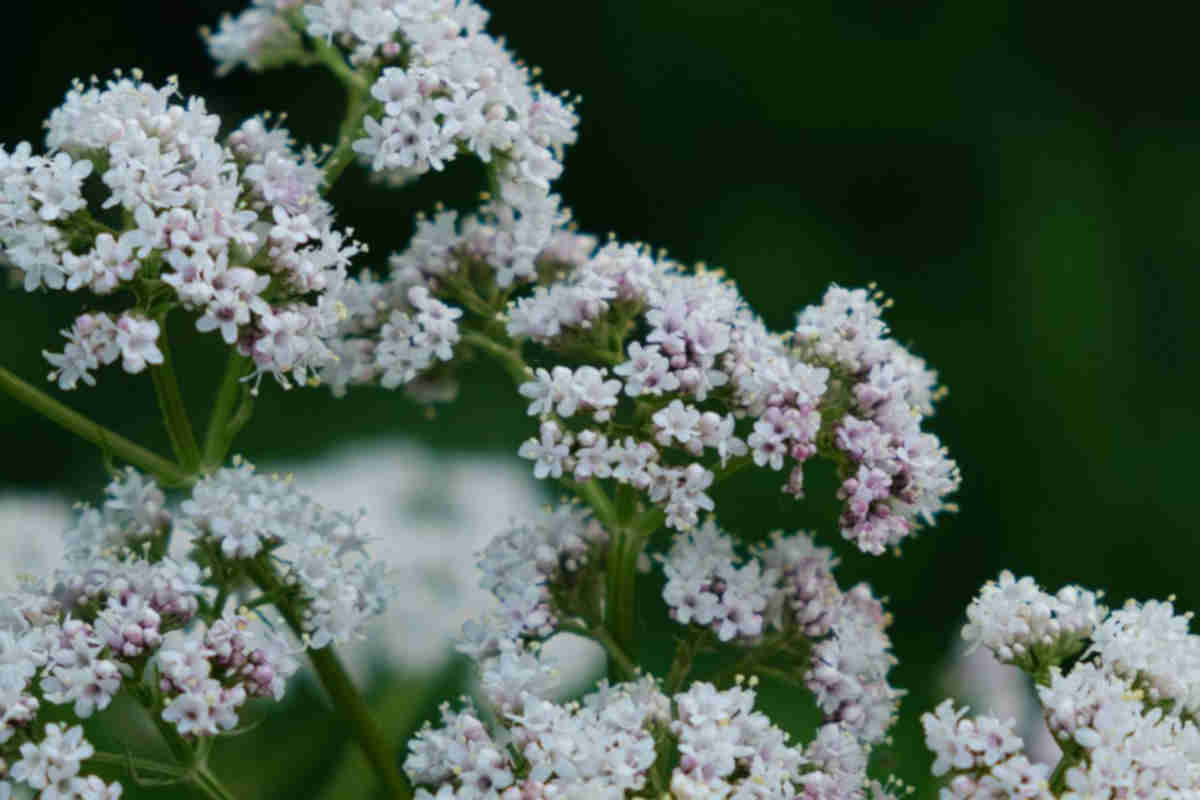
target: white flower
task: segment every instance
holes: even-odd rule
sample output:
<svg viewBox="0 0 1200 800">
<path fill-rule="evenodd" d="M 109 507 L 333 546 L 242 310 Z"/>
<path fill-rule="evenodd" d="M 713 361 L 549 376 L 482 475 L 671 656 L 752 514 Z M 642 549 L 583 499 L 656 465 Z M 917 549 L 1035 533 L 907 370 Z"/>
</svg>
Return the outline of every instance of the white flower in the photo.
<svg viewBox="0 0 1200 800">
<path fill-rule="evenodd" d="M 763 632 L 764 619 L 762 615 L 767 606 L 776 575 L 773 571 L 762 572 L 758 560 L 739 566 L 733 552 L 732 540 L 720 531 L 711 519 L 703 525 L 677 538 L 668 554 L 660 558 L 667 580 L 662 597 L 669 607 L 672 618 L 684 625 L 692 622 L 712 628 L 722 642 L 738 637 L 752 640 Z"/>
<path fill-rule="evenodd" d="M 698 439 L 700 435 L 699 426 L 701 415 L 699 411 L 693 407 L 684 405 L 679 399 L 672 401 L 670 405 L 654 414 L 652 419 L 657 429 L 656 439 L 660 445 L 668 445 L 674 440 L 686 446 L 694 438 Z"/>
<path fill-rule="evenodd" d="M 558 425 L 551 421 L 542 422 L 539 437 L 526 440 L 518 451 L 518 456 L 535 461 L 534 476 L 539 479 L 550 477 L 557 478 L 561 477 L 567 461 L 570 456 L 570 434 L 564 436 Z"/>
<path fill-rule="evenodd" d="M 11 766 L 9 773 L 12 778 L 25 783 L 35 789 L 42 789 L 77 774 L 82 761 L 94 755 L 94 747 L 85 740 L 82 726 L 77 725 L 65 730 L 62 724 L 50 723 L 45 726 L 43 739 L 39 743 L 27 742 L 20 747 L 21 758 Z"/>
<path fill-rule="evenodd" d="M 120 317 L 116 324 L 116 344 L 120 349 L 122 357 L 122 366 L 127 372 L 135 374 L 142 371 L 149 364 L 163 364 L 164 356 L 157 346 L 157 341 L 160 331 L 157 322 L 150 320 L 145 320 L 126 314 Z"/>
<path fill-rule="evenodd" d="M 258 372 L 274 374 L 282 385 L 333 364 L 335 355 L 326 342 L 335 335 L 338 297 L 344 286 L 349 260 L 361 247 L 332 228 L 332 209 L 318 192 L 323 176 L 313 154 L 297 155 L 286 132 L 266 132 L 259 120 L 251 120 L 230 135 L 228 146 L 217 138 L 221 124 L 197 97 L 176 104 L 177 86 L 150 87 L 135 70 L 132 78 L 118 77 L 103 84 L 77 82 L 47 121 L 47 145 L 54 157 L 31 156 L 27 145 L 4 157 L 0 204 L 0 250 L 21 271 L 28 291 L 43 286 L 110 294 L 131 282 L 148 259 L 159 265 L 156 276 L 187 312 L 198 312 L 198 330 L 219 331 L 225 342 L 254 357 Z M 119 208 L 127 229 L 97 234 L 91 247 L 81 250 L 77 232 L 66 236 L 65 219 L 86 206 L 80 187 L 93 166 L 84 154 L 107 166 L 99 181 L 107 192 L 99 207 Z M 143 320 L 130 311 L 88 315 L 114 324 L 116 351 L 128 373 L 162 362 L 155 320 Z M 81 329 L 78 322 L 64 353 L 45 355 L 55 368 L 50 377 L 65 388 L 93 382 L 92 369 L 112 362 Z M 263 34 L 298 41 L 282 17 L 271 23 L 258 11 L 249 17 Z M 251 266 L 230 266 L 248 253 L 260 253 Z M 274 309 L 260 295 L 271 284 Z"/>
<path fill-rule="evenodd" d="M 1106 610 L 1097 603 L 1097 594 L 1069 586 L 1054 596 L 1045 593 L 1028 577 L 1017 579 L 1007 570 L 1001 573 L 997 581 L 989 581 L 967 609 L 968 624 L 963 628 L 962 635 L 973 647 L 982 644 L 990 648 L 1001 661 L 1020 663 L 1033 648 L 1040 648 L 1051 652 L 1058 648 L 1069 649 L 1089 636 Z"/>
</svg>

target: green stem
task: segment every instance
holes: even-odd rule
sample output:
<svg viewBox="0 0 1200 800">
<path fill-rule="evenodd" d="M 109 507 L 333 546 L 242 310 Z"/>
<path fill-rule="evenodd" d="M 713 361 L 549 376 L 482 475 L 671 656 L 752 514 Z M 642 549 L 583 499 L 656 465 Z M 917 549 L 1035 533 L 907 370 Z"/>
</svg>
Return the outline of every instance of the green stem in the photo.
<svg viewBox="0 0 1200 800">
<path fill-rule="evenodd" d="M 571 632 L 594 640 L 603 646 L 610 657 L 623 674 L 624 679 L 633 679 L 639 674 L 636 666 L 626 652 L 606 628 L 602 626 L 588 627 L 567 622 L 560 622 L 558 627 L 560 631 Z"/>
<path fill-rule="evenodd" d="M 356 157 L 352 146 L 360 131 L 363 119 L 368 109 L 370 98 L 367 82 L 353 72 L 360 82 L 350 84 L 346 114 L 339 128 L 336 145 L 324 166 L 324 185 L 326 192 L 334 185 L 346 168 Z"/>
<path fill-rule="evenodd" d="M 1077 763 L 1079 755 L 1083 753 L 1082 748 L 1072 742 L 1064 743 L 1060 741 L 1059 743 L 1063 751 L 1060 759 L 1048 781 L 1049 792 L 1055 796 L 1061 795 L 1066 788 L 1066 774 L 1068 769 Z"/>
<path fill-rule="evenodd" d="M 627 679 L 634 679 L 638 674 L 638 669 L 619 642 L 609 633 L 607 629 L 602 627 L 593 631 L 594 638 L 601 643 Z"/>
<path fill-rule="evenodd" d="M 485 335 L 475 331 L 466 330 L 461 332 L 461 340 L 492 355 L 498 359 L 517 385 L 527 382 L 532 374 L 517 349 L 504 346 L 494 341 Z"/>
<path fill-rule="evenodd" d="M 109 453 L 153 476 L 166 487 L 189 487 L 195 481 L 194 476 L 174 463 L 100 425 L 19 378 L 5 368 L 0 367 L 0 388 L 18 401 L 74 434 L 94 444 L 104 452 Z"/>
<path fill-rule="evenodd" d="M 246 375 L 249 359 L 235 351 L 230 356 L 216 396 L 206 432 L 202 466 L 206 470 L 214 469 L 223 464 L 236 435 L 246 420 L 235 420 L 241 424 L 235 426 L 234 414 L 241 396 L 243 405 L 252 402 L 249 389 L 241 379 Z"/>
<path fill-rule="evenodd" d="M 695 631 L 689 630 L 685 636 L 678 641 L 671 668 L 664 685 L 664 692 L 670 697 L 680 690 L 691 672 L 695 656 L 700 650 L 708 634 L 708 631 Z"/>
<path fill-rule="evenodd" d="M 308 36 L 302 12 L 297 8 L 286 13 L 289 24 L 311 43 L 313 59 L 331 72 L 349 93 L 345 115 L 339 129 L 335 147 L 325 164 L 324 186 L 326 191 L 333 186 L 344 170 L 354 160 L 353 142 L 357 136 L 370 102 L 369 92 L 376 75 L 376 69 L 359 70 L 350 66 L 339 48 L 321 39 Z"/>
<path fill-rule="evenodd" d="M 623 525 L 613 501 L 594 479 L 583 482 L 568 480 L 562 481 L 565 487 L 576 494 L 590 506 L 601 523 L 613 533 Z"/>
<path fill-rule="evenodd" d="M 634 575 L 626 574 L 627 553 L 631 548 L 631 532 L 619 528 L 610 532 L 610 546 L 606 568 L 607 576 L 605 611 L 605 624 L 622 648 L 629 647 L 633 641 L 635 586 Z"/>
<path fill-rule="evenodd" d="M 235 795 L 225 787 L 206 765 L 200 764 L 191 767 L 175 766 L 144 758 L 105 752 L 96 752 L 87 759 L 87 763 L 125 769 L 135 781 L 141 782 L 141 774 L 157 776 L 158 780 L 145 784 L 152 786 L 164 786 L 187 782 L 211 800 L 236 800 Z"/>
<path fill-rule="evenodd" d="M 332 646 L 319 649 L 308 648 L 309 659 L 323 686 L 332 698 L 334 706 L 352 730 L 377 777 L 385 786 L 389 796 L 398 800 L 410 800 L 412 794 L 405 779 L 398 768 L 393 752 L 382 729 L 372 717 L 365 701 L 354 685 Z M 269 594 L 283 594 L 284 583 L 269 565 L 261 561 L 248 562 L 248 573 L 262 591 Z M 300 612 L 294 603 L 281 601 L 276 606 L 295 635 L 303 640 L 306 636 Z"/>
<path fill-rule="evenodd" d="M 212 622 L 222 617 L 230 595 L 230 586 L 232 582 L 230 576 L 223 576 L 219 586 L 218 593 L 212 607 Z"/>
<path fill-rule="evenodd" d="M 205 765 L 200 765 L 192 774 L 192 785 L 214 800 L 237 800 L 232 792 L 222 785 L 214 773 Z"/>
<path fill-rule="evenodd" d="M 182 397 L 177 379 L 173 369 L 171 353 L 166 333 L 165 314 L 158 319 L 161 331 L 159 345 L 164 357 L 162 364 L 149 368 L 156 395 L 175 456 L 180 465 L 189 473 L 195 472 L 201 463 L 200 453 Z"/>
<path fill-rule="evenodd" d="M 328 691 L 340 713 L 351 726 L 361 747 L 377 776 L 384 784 L 390 796 L 402 800 L 408 800 L 412 796 L 406 781 L 400 772 L 391 748 L 387 743 L 384 732 L 372 717 L 364 700 L 357 690 L 331 644 L 319 650 L 309 650 L 309 658 L 324 687 Z"/>
<path fill-rule="evenodd" d="M 167 745 L 176 761 L 185 768 L 191 770 L 196 764 L 196 756 L 190 744 L 179 733 L 175 726 L 162 718 L 161 714 L 156 711 L 157 704 L 155 700 L 154 690 L 149 686 L 143 684 L 136 687 L 132 693 L 145 710 Z"/>
<path fill-rule="evenodd" d="M 314 55 L 319 62 L 333 73 L 336 78 L 347 88 L 354 89 L 369 90 L 369 83 L 362 75 L 349 65 L 341 51 L 336 47 L 319 38 L 308 37 L 312 45 Z M 307 36 L 302 14 L 296 9 L 288 14 L 290 22 L 303 35 Z"/>
<path fill-rule="evenodd" d="M 155 760 L 128 755 L 104 752 L 96 752 L 87 759 L 88 763 L 128 769 L 131 773 L 142 773 L 180 780 L 186 780 L 189 774 L 189 769 L 164 763 Z"/>
</svg>

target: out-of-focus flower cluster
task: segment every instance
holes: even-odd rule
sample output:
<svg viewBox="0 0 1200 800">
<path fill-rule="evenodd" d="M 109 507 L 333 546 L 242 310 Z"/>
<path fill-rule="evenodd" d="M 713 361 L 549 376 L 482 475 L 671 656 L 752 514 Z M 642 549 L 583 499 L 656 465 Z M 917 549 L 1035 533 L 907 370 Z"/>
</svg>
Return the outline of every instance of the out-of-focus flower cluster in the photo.
<svg viewBox="0 0 1200 800">
<path fill-rule="evenodd" d="M 368 623 L 361 641 L 349 641 L 351 660 L 363 670 L 371 663 L 393 672 L 425 672 L 443 666 L 466 620 L 485 614 L 498 603 L 491 587 L 481 587 L 478 569 L 470 554 L 483 550 L 497 534 L 499 522 L 522 518 L 545 502 L 539 488 L 513 460 L 476 455 L 435 453 L 413 442 L 370 442 L 344 446 L 313 461 L 278 465 L 315 499 L 328 505 L 362 509 L 380 535 L 371 542 L 371 555 L 389 565 L 390 602 L 382 614 Z M 545 645 L 560 665 L 565 689 L 595 677 L 604 662 L 593 642 L 564 632 Z M 546 520 L 554 520 L 555 514 L 547 511 Z"/>
<path fill-rule="evenodd" d="M 942 798 L 1011 797 L 1189 797 L 1200 791 L 1200 733 L 1194 720 L 1200 699 L 1200 638 L 1188 632 L 1191 614 L 1177 615 L 1170 601 L 1130 602 L 1112 613 L 1096 603 L 1096 593 L 1070 586 L 1055 595 L 1047 594 L 1029 578 L 1016 579 L 1006 571 L 997 582 L 988 584 L 971 606 L 963 637 L 987 645 L 1000 660 L 1016 664 L 1034 675 L 1045 721 L 1064 755 L 1054 776 L 1050 766 L 1029 761 L 1013 721 L 984 716 L 969 718 L 949 700 L 922 718 L 928 745 L 936 757 L 933 774 L 950 776 Z"/>
<path fill-rule="evenodd" d="M 75 516 L 69 503 L 64 499 L 48 493 L 6 493 L 0 493 L 0 548 L 6 557 L 0 561 L 0 594 L 6 594 L 17 589 L 22 580 L 50 572 L 61 562 L 65 545 L 60 536 L 28 535 L 32 531 L 64 531 L 70 526 Z"/>
<path fill-rule="evenodd" d="M 325 510 L 282 479 L 259 477 L 244 463 L 202 480 L 177 510 L 171 511 L 160 488 L 130 468 L 111 483 L 100 507 L 82 507 L 63 537 L 61 562 L 50 572 L 17 575 L 0 598 L 0 785 L 7 794 L 15 783 L 59 792 L 43 796 L 91 798 L 118 796 L 121 789 L 80 772 L 94 752 L 79 726 L 46 721 L 40 712 L 47 704 L 67 706 L 74 718 L 85 719 L 107 708 L 118 693 L 127 692 L 186 739 L 213 736 L 236 728 L 241 707 L 252 697 L 280 700 L 302 649 L 283 635 L 284 619 L 269 622 L 262 612 L 272 607 L 295 622 L 307 645 L 317 647 L 357 635 L 366 619 L 381 609 L 389 588 L 360 556 L 366 540 L 358 517 Z M 31 528 L 15 535 L 44 538 L 48 531 Z M 38 523 L 38 514 L 22 517 Z"/>
</svg>

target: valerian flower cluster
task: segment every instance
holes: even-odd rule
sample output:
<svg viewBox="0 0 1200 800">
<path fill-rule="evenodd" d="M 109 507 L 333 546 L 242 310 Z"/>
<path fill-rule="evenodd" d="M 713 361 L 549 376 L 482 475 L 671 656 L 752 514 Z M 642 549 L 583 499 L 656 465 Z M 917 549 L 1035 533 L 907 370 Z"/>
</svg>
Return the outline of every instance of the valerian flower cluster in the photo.
<svg viewBox="0 0 1200 800">
<path fill-rule="evenodd" d="M 0 598 L 0 789 L 7 796 L 12 780 L 43 791 L 44 798 L 117 797 L 121 788 L 80 773 L 83 763 L 96 756 L 81 727 L 41 721 L 46 705 L 67 706 L 80 721 L 106 709 L 118 693 L 127 692 L 146 707 L 171 737 L 192 742 L 236 729 L 244 705 L 254 697 L 279 701 L 303 651 L 349 640 L 385 605 L 389 589 L 380 564 L 368 565 L 363 547 L 369 539 L 358 516 L 328 510 L 296 490 L 289 480 L 257 475 L 243 462 L 202 479 L 176 509 L 156 484 L 130 468 L 111 483 L 101 506 L 82 506 L 73 525 L 62 533 L 63 562 L 49 574 L 20 576 L 20 587 Z M 21 535 L 44 536 L 47 532 L 30 530 Z M 289 623 L 297 636 L 283 635 Z"/>
<path fill-rule="evenodd" d="M 537 478 L 607 479 L 632 488 L 663 508 L 667 526 L 686 531 L 715 506 L 708 490 L 722 474 L 747 465 L 788 473 L 782 490 L 797 498 L 803 498 L 803 465 L 814 454 L 833 460 L 841 470 L 842 534 L 867 552 L 879 553 L 903 540 L 942 509 L 961 478 L 936 437 L 920 429 L 939 393 L 934 373 L 887 334 L 877 294 L 831 287 L 822 304 L 800 313 L 796 328 L 782 337 L 769 332 L 730 283 L 714 272 L 690 271 L 675 263 L 651 257 L 644 247 L 612 243 L 597 249 L 595 239 L 563 230 L 539 257 L 540 286 L 512 300 L 498 260 L 478 220 L 457 226 L 454 211 L 420 223 L 413 247 L 393 258 L 391 279 L 371 287 L 375 302 L 345 323 L 353 338 L 381 320 L 379 298 L 401 298 L 375 340 L 360 340 L 353 352 L 374 355 L 377 366 L 351 369 L 352 378 L 380 381 L 386 387 L 417 378 L 454 346 L 466 330 L 493 328 L 497 314 L 515 347 L 534 342 L 568 362 L 533 368 L 519 388 L 540 423 L 536 435 L 520 446 L 520 455 L 533 461 Z"/>
<path fill-rule="evenodd" d="M 158 85 L 136 70 L 72 86 L 47 121 L 43 153 L 24 143 L 0 151 L 0 252 L 26 290 L 88 293 L 60 351 L 44 351 L 59 390 L 94 384 L 102 365 L 151 374 L 175 455 L 173 462 L 117 435 L 0 368 L 0 387 L 134 467 L 117 473 L 101 506 L 82 508 L 62 539 L 62 561 L 0 599 L 0 800 L 20 785 L 47 798 L 115 798 L 122 789 L 93 771 L 132 765 L 131 757 L 98 752 L 80 726 L 125 693 L 149 712 L 174 761 L 140 765 L 213 798 L 230 798 L 205 760 L 213 737 L 238 732 L 254 700 L 278 700 L 306 654 L 390 797 L 475 800 L 634 798 L 823 800 L 898 797 L 905 787 L 870 770 L 871 754 L 887 741 L 903 692 L 891 685 L 890 615 L 867 583 L 843 589 L 833 577 L 839 559 L 808 532 L 773 533 L 751 544 L 728 533 L 736 504 L 717 503 L 723 478 L 750 469 L 796 502 L 805 500 L 805 470 L 818 458 L 837 471 L 838 533 L 863 553 L 883 555 L 954 507 L 961 472 L 927 424 L 944 392 L 933 369 L 893 336 L 883 316 L 890 303 L 878 289 L 832 286 L 786 330 L 771 332 L 724 272 L 687 267 L 648 247 L 580 233 L 554 188 L 578 125 L 575 102 L 552 92 L 487 29 L 488 13 L 472 0 L 258 0 L 204 34 L 220 73 L 295 65 L 327 67 L 349 96 L 337 142 L 304 148 L 265 115 L 225 124 L 171 78 Z M 456 647 L 476 664 L 477 697 L 448 705 L 403 747 L 387 742 L 334 652 L 361 635 L 405 579 L 375 555 L 364 514 L 334 511 L 228 453 L 265 375 L 285 387 L 325 384 L 336 397 L 363 385 L 405 389 L 425 403 L 453 399 L 460 369 L 489 358 L 506 371 L 533 422 L 513 453 L 572 497 L 515 523 L 488 509 L 492 537 L 474 555 L 491 609 L 464 625 Z M 949 701 L 922 718 L 944 797 L 1194 797 L 1200 790 L 1198 641 L 1170 603 L 1131 604 L 1110 614 L 1095 593 L 1072 587 L 1051 595 L 1006 573 L 969 607 L 965 638 L 1032 675 L 1061 758 L 1055 767 L 1028 758 L 1012 720 L 967 716 Z M 422 214 L 406 247 L 377 257 L 326 198 L 342 171 L 355 164 L 396 190 L 462 155 L 482 161 L 489 182 L 479 207 Z M 231 351 L 201 448 L 181 400 L 165 331 L 170 314 Z M 563 701 L 548 640 L 582 635 L 604 650 L 609 674 L 589 693 Z M 821 721 L 795 738 L 760 707 L 759 679 L 785 684 Z M 654 607 L 678 626 L 666 674 L 646 670 L 638 618 Z M 662 604 L 644 602 L 652 581 Z"/>
<path fill-rule="evenodd" d="M 1081 799 L 1096 797 L 1194 797 L 1200 790 L 1200 732 L 1195 723 L 1200 701 L 1200 637 L 1189 633 L 1190 613 L 1176 614 L 1171 601 L 1127 602 L 1122 608 L 1110 611 L 1098 603 L 1100 594 L 1073 586 L 1048 595 L 1029 577 L 1018 579 L 1005 571 L 972 602 L 962 636 L 975 646 L 984 644 L 1002 661 L 1017 666 L 1034 676 L 1045 722 L 1064 755 L 1056 766 L 1030 761 L 1012 720 L 983 716 L 971 718 L 949 700 L 922 717 L 927 743 L 936 756 L 932 772 L 951 778 L 942 798 L 1004 797 Z"/>
<path fill-rule="evenodd" d="M 106 311 L 81 314 L 63 334 L 68 341 L 63 352 L 46 352 L 53 378 L 64 390 L 95 382 L 94 370 L 119 359 L 125 372 L 136 373 L 165 359 L 158 345 L 162 314 L 177 305 L 194 317 L 197 331 L 214 333 L 252 358 L 259 372 L 302 381 L 333 356 L 325 343 L 338 323 L 336 302 L 350 259 L 361 247 L 333 225 L 331 208 L 318 194 L 322 173 L 309 155 L 296 153 L 287 132 L 253 117 L 219 141 L 220 121 L 198 97 L 175 102 L 179 87 L 172 81 L 158 88 L 142 81 L 137 72 L 99 85 L 76 84 L 46 121 L 48 156 L 34 155 L 27 142 L 2 155 L 1 235 L 8 260 L 22 273 L 25 289 L 82 290 L 101 296 L 132 294 L 135 302 Z M 98 179 L 102 201 L 89 204 L 84 192 L 86 178 Z"/>
<path fill-rule="evenodd" d="M 754 679 L 736 673 L 677 687 L 637 673 L 564 706 L 546 700 L 556 672 L 533 645 L 558 630 L 586 630 L 603 624 L 589 608 L 588 586 L 606 581 L 605 533 L 585 511 L 569 505 L 546 512 L 537 522 L 505 532 L 480 554 L 484 580 L 501 602 L 500 611 L 467 627 L 460 648 L 479 663 L 486 714 L 471 705 L 457 712 L 444 707 L 441 727 L 429 727 L 413 741 L 405 767 L 423 797 L 512 798 L 660 796 L 666 790 L 672 797 L 825 798 L 889 795 L 885 786 L 867 779 L 866 768 L 871 747 L 883 740 L 900 693 L 886 685 L 886 674 L 893 662 L 884 628 L 890 620 L 864 585 L 843 593 L 834 580 L 832 555 L 805 535 L 775 536 L 771 546 L 749 565 L 736 567 L 732 541 L 709 523 L 679 541 L 662 563 L 667 579 L 663 597 L 699 648 L 733 640 L 752 671 L 768 666 L 792 671 L 810 690 L 826 722 L 807 745 L 796 745 L 755 706 Z"/>
</svg>

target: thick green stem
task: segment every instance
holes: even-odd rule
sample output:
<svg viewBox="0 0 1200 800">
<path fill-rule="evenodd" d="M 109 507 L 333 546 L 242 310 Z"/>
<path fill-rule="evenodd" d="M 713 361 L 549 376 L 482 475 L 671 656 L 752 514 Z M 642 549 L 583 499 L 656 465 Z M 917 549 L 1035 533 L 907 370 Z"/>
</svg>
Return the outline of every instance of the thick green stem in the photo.
<svg viewBox="0 0 1200 800">
<path fill-rule="evenodd" d="M 335 707 L 349 726 L 377 776 L 387 789 L 388 796 L 397 800 L 410 800 L 412 794 L 407 782 L 399 770 L 396 759 L 383 730 L 373 718 L 365 701 L 354 685 L 345 668 L 331 645 L 318 649 L 307 649 L 309 659 L 321 683 L 329 694 Z M 248 573 L 261 590 L 268 594 L 282 594 L 285 587 L 282 581 L 270 566 L 261 561 L 248 564 Z M 276 606 L 292 631 L 303 640 L 306 636 L 300 612 L 294 602 L 279 601 Z"/>
<path fill-rule="evenodd" d="M 170 349 L 166 334 L 165 319 L 164 315 L 158 319 L 161 330 L 159 343 L 164 359 L 161 364 L 150 368 L 157 399 L 176 459 L 188 474 L 195 472 L 201 463 L 200 451 L 195 438 L 173 367 Z"/>
<path fill-rule="evenodd" d="M 636 515 L 635 505 L 619 495 L 620 504 L 615 504 L 594 480 L 570 485 L 595 511 L 598 519 L 608 528 L 610 539 L 606 568 L 605 627 L 621 650 L 626 653 L 635 653 L 636 585 L 638 562 L 650 533 L 661 524 L 661 517 L 655 513 Z M 614 659 L 610 664 L 610 678 L 616 678 L 619 665 Z"/>
<path fill-rule="evenodd" d="M 1073 742 L 1059 742 L 1063 753 L 1049 779 L 1048 784 L 1050 793 L 1055 796 L 1060 796 L 1066 789 L 1066 776 L 1068 769 L 1078 763 L 1080 756 L 1084 753 L 1083 749 Z"/>
<path fill-rule="evenodd" d="M 334 701 L 336 707 L 350 725 L 361 747 L 377 776 L 384 783 L 390 797 L 407 800 L 412 796 L 407 784 L 398 767 L 396 759 L 383 731 L 372 717 L 364 700 L 357 690 L 331 645 L 319 650 L 309 650 L 310 660 L 323 685 Z"/>
<path fill-rule="evenodd" d="M 191 780 L 192 785 L 214 800 L 237 800 L 232 792 L 225 788 L 212 771 L 205 765 L 201 765 L 192 773 Z"/>
<path fill-rule="evenodd" d="M 195 753 L 188 741 L 181 736 L 175 726 L 162 718 L 161 714 L 156 712 L 157 704 L 153 688 L 145 683 L 138 683 L 133 687 L 132 695 L 145 710 L 151 721 L 159 732 L 177 763 L 190 772 L 197 762 Z"/>
<path fill-rule="evenodd" d="M 165 486 L 176 487 L 190 486 L 196 480 L 187 470 L 98 424 L 24 381 L 6 369 L 0 366 L 0 388 L 19 402 L 44 416 L 67 430 L 99 447 L 103 452 L 113 455 L 153 476 Z"/>
<path fill-rule="evenodd" d="M 518 386 L 530 379 L 531 373 L 517 349 L 504 346 L 494 341 L 485 335 L 475 331 L 466 330 L 461 333 L 462 341 L 488 353 L 497 358 Z"/>
<path fill-rule="evenodd" d="M 617 508 L 596 480 L 581 482 L 570 480 L 563 480 L 563 485 L 569 490 L 575 493 L 591 507 L 597 518 L 602 524 L 612 532 L 623 526 L 623 521 L 618 515 Z"/>
<path fill-rule="evenodd" d="M 640 543 L 633 532 L 624 528 L 610 529 L 610 546 L 606 568 L 607 578 L 605 605 L 605 627 L 610 631 L 613 638 L 623 651 L 631 652 L 634 642 L 636 578 L 636 555 L 640 550 Z M 610 663 L 610 677 L 615 677 L 617 664 Z"/>
<path fill-rule="evenodd" d="M 250 415 L 241 415 L 238 402 L 241 397 L 241 407 L 248 407 L 253 402 L 249 389 L 242 380 L 248 372 L 249 359 L 235 351 L 229 357 L 224 375 L 218 390 L 206 432 L 202 466 L 206 470 L 214 469 L 223 464 L 234 439 Z M 239 412 L 235 418 L 235 409 Z"/>
</svg>

